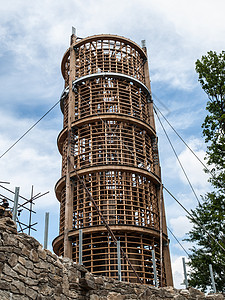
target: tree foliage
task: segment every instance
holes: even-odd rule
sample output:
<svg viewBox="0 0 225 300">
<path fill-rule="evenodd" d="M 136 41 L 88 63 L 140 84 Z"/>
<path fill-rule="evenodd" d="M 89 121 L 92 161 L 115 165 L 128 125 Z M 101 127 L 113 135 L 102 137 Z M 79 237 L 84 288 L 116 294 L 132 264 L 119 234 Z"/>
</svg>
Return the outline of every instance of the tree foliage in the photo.
<svg viewBox="0 0 225 300">
<path fill-rule="evenodd" d="M 225 50 L 218 54 L 216 52 L 210 51 L 199 60 L 196 61 L 196 71 L 199 77 L 199 82 L 209 98 L 205 109 L 209 112 L 202 125 L 204 138 L 207 145 L 207 164 L 211 169 L 211 173 L 210 181 L 214 191 L 205 195 L 202 199 L 202 203 L 198 205 L 196 209 L 192 210 L 192 214 L 197 223 L 191 219 L 190 220 L 193 224 L 192 230 L 188 233 L 189 237 L 187 240 L 195 243 L 196 246 L 191 249 L 192 251 L 189 264 L 191 268 L 189 283 L 190 285 L 201 289 L 205 291 L 211 284 L 209 269 L 209 264 L 212 264 L 217 291 L 225 292 L 225 253 L 221 247 L 203 230 L 202 226 L 216 239 L 223 248 L 225 248 Z"/>
<path fill-rule="evenodd" d="M 196 70 L 199 76 L 199 81 L 203 89 L 208 96 L 209 100 L 206 105 L 206 109 L 209 113 L 206 117 L 202 126 L 203 130 L 203 134 L 205 137 L 205 142 L 208 143 L 207 152 L 207 160 L 208 165 L 212 166 L 213 177 L 210 180 L 215 188 L 217 188 L 222 191 L 224 190 L 225 176 L 225 51 L 217 55 L 217 52 L 209 51 L 207 56 L 203 56 L 201 60 L 197 60 L 196 65 Z"/>
</svg>

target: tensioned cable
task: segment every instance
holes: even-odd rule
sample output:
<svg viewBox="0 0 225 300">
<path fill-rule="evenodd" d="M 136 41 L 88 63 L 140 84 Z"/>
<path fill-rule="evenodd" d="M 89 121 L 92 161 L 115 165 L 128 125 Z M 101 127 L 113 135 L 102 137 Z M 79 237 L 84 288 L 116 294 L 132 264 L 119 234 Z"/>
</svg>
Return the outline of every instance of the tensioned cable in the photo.
<svg viewBox="0 0 225 300">
<path fill-rule="evenodd" d="M 0 157 L 1 158 L 13 148 L 17 143 L 33 129 L 48 113 L 56 107 L 61 100 L 61 99 L 55 103 L 42 117 L 25 132 L 21 137 L 4 152 Z M 206 229 L 199 224 L 198 221 L 195 220 L 189 212 L 168 190 L 163 185 L 163 187 L 177 202 L 191 217 L 193 221 L 194 221 L 211 237 L 225 252 L 225 249 L 216 241 L 212 235 L 208 233 Z M 104 122 L 111 132 L 113 133 L 110 128 L 109 128 L 107 123 L 105 123 L 103 119 L 94 111 L 96 115 L 100 118 L 102 122 Z M 134 156 L 135 156 L 133 152 L 127 147 L 123 141 L 122 142 L 126 148 Z M 116 136 L 120 141 L 119 137 Z M 157 113 L 156 114 L 158 117 Z M 155 111 L 156 113 L 156 110 Z M 199 203 L 199 200 L 198 201 Z"/>
<path fill-rule="evenodd" d="M 174 148 L 170 139 L 160 119 L 154 107 L 154 109 L 155 113 L 165 134 L 170 145 L 177 159 L 184 174 L 189 184 L 194 195 L 197 200 L 199 205 L 200 205 L 200 202 L 194 189 L 191 183 L 185 170 L 184 169 L 184 168 L 176 152 L 175 148 Z"/>
<path fill-rule="evenodd" d="M 153 100 L 153 98 L 162 105 L 165 109 L 166 111 L 167 109 L 168 114 L 167 114 L 168 116 L 171 112 L 167 106 L 163 103 L 164 102 L 160 100 L 155 94 L 151 92 L 152 98 Z M 155 105 L 154 102 L 153 105 Z"/>
<path fill-rule="evenodd" d="M 167 228 L 174 238 L 178 243 L 180 246 L 184 251 L 187 255 L 189 258 L 189 255 L 185 248 L 183 246 L 174 234 L 167 225 Z"/>
<path fill-rule="evenodd" d="M 168 189 L 163 186 L 163 187 L 174 199 L 188 214 L 194 222 L 200 226 L 206 233 L 209 237 L 211 237 L 219 246 L 219 247 L 225 251 L 225 248 L 221 245 L 220 244 L 205 228 L 204 226 L 200 224 L 196 218 L 193 218 L 193 217 L 189 211 L 168 191 Z M 168 135 L 167 134 L 163 125 L 155 109 L 154 110 L 159 121 L 168 140 L 171 146 L 178 161 L 187 179 L 194 194 L 197 200 L 199 205 L 200 205 L 200 203 L 196 194 L 185 171 L 182 165 L 174 148 L 170 140 Z"/>
<path fill-rule="evenodd" d="M 162 185 L 163 187 L 172 197 L 183 209 L 191 218 L 194 222 L 200 226 L 206 234 L 214 240 L 219 246 L 219 247 L 225 251 L 225 248 L 219 244 L 219 242 L 209 233 L 208 232 L 203 225 L 200 224 L 191 214 L 173 195 L 164 185 Z M 98 116 L 101 121 L 105 123 L 105 125 L 110 129 L 108 130 L 112 131 L 108 126 L 108 124 L 100 117 L 98 113 L 95 112 L 95 110 L 93 110 L 96 115 L 97 116 Z M 123 141 L 122 142 L 123 144 L 130 152 L 135 157 L 134 153 L 127 147 Z M 116 135 L 115 135 L 117 138 L 119 141 L 119 137 Z M 86 102 L 87 104 L 87 100 L 83 100 Z M 157 117 L 158 117 L 157 113 L 156 112 Z M 153 111 L 157 112 L 155 110 Z"/>
<path fill-rule="evenodd" d="M 185 145 L 197 159 L 202 165 L 212 176 L 214 179 L 214 174 L 209 169 L 201 160 L 190 147 L 184 140 L 171 124 L 159 109 L 155 104 L 154 102 L 153 104 L 154 106 L 158 111 L 164 119 L 172 129 L 175 133 Z M 154 98 L 156 98 L 155 95 Z"/>
<path fill-rule="evenodd" d="M 190 212 L 182 205 L 168 189 L 164 186 L 163 187 L 172 198 L 179 204 L 190 217 L 192 221 L 194 221 L 199 227 L 203 229 L 203 230 L 208 236 L 212 238 L 214 242 L 216 242 L 219 247 L 223 250 L 225 251 L 225 248 L 221 245 L 220 244 L 206 229 L 204 226 L 205 225 L 201 225 L 196 218 L 194 218 Z"/>
<path fill-rule="evenodd" d="M 61 99 L 55 103 L 40 119 L 35 123 L 15 142 L 3 153 L 0 157 L 1 158 L 13 148 L 17 143 L 31 131 L 43 118 L 57 106 Z"/>
<path fill-rule="evenodd" d="M 24 137 L 42 120 L 48 113 L 56 107 L 61 100 L 61 99 L 55 103 L 41 118 L 26 131 L 21 137 L 6 150 L 0 157 L 1 158 L 8 152 Z M 121 247 L 121 251 L 125 259 L 127 259 L 129 264 L 137 277 L 140 283 L 142 283 L 139 277 L 133 267 L 125 253 Z M 106 223 L 106 227 L 110 229 L 109 225 L 108 225 L 103 216 L 101 216 L 102 220 L 104 219 L 104 221 L 102 222 Z M 94 200 L 92 196 L 88 190 L 89 194 L 89 197 L 94 201 Z M 116 238 L 114 239 L 114 235 L 111 231 L 112 237 L 113 239 L 117 242 Z M 107 125 L 102 119 L 101 119 L 105 124 L 106 125 Z M 112 130 L 108 127 L 110 130 L 110 131 Z M 95 201 L 94 203 L 96 207 Z"/>
<path fill-rule="evenodd" d="M 215 177 L 214 175 L 209 169 L 200 159 L 195 153 L 188 145 L 175 129 L 170 123 L 167 119 L 155 104 L 154 102 L 153 104 L 154 106 L 158 111 L 164 119 L 176 134 L 185 145 L 198 160 L 203 166 L 212 176 L 214 179 Z M 159 120 L 159 116 L 157 114 L 155 109 L 154 109 L 156 114 Z M 168 229 L 171 233 L 173 235 L 172 231 L 167 227 Z M 207 233 L 206 229 L 203 230 Z M 175 236 L 173 237 L 178 241 Z M 215 239 L 212 236 L 210 237 L 213 239 Z M 181 244 L 180 246 L 183 248 Z M 168 189 L 167 192 L 169 192 Z M 154 97 L 156 98 L 155 95 Z M 174 196 L 173 198 L 175 199 Z M 215 241 L 217 242 L 216 239 Z M 223 246 L 222 248 L 224 249 Z M 186 253 L 185 249 L 184 250 Z M 161 122 L 160 123 L 161 125 Z M 172 194 L 171 195 L 172 197 Z"/>
</svg>

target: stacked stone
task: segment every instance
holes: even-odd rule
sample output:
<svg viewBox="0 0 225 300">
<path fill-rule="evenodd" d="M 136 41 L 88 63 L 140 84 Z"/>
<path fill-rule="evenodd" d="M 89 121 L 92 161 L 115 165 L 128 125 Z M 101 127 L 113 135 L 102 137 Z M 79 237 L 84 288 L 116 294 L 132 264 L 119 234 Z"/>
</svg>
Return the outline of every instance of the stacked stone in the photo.
<svg viewBox="0 0 225 300">
<path fill-rule="evenodd" d="M 64 259 L 58 257 L 42 247 L 42 245 L 32 237 L 22 233 L 18 234 L 15 223 L 9 218 L 0 218 L 0 300 L 24 300 L 29 299 L 44 300 L 67 300 L 78 299 L 82 300 L 86 299 L 95 300 L 113 300 L 138 299 L 142 300 L 155 299 L 171 299 L 184 300 L 188 299 L 192 300 L 197 299 L 224 299 L 223 295 L 205 295 L 201 292 L 192 288 L 185 290 L 178 290 L 171 287 L 160 288 L 156 288 L 145 285 L 127 283 L 104 277 L 97 277 L 87 271 L 84 267 L 77 265 L 71 260 L 66 258 Z"/>
<path fill-rule="evenodd" d="M 85 274 L 87 270 L 80 266 L 75 265 L 71 260 L 58 258 L 56 255 L 45 249 L 43 249 L 41 244 L 33 238 L 23 233 L 19 234 L 18 235 L 15 223 L 9 218 L 2 218 L 0 221 L 0 234 L 1 238 L 0 245 L 0 299 L 11 299 L 15 300 L 28 299 L 54 299 L 58 300 L 65 299 L 87 299 L 82 297 L 83 291 L 79 287 L 79 278 L 81 278 L 81 273 Z"/>
<path fill-rule="evenodd" d="M 220 294 L 215 294 L 204 296 L 206 295 L 202 292 L 193 288 L 183 289 L 179 290 L 172 287 L 155 288 L 150 286 L 116 281 L 116 280 L 104 277 L 94 277 L 91 273 L 87 273 L 86 276 L 87 277 L 93 276 L 92 282 L 93 280 L 95 283 L 94 289 L 89 292 L 90 298 L 86 299 L 95 300 L 136 300 L 134 299 L 147 300 L 153 299 L 156 300 L 163 299 L 190 300 L 215 299 L 220 300 L 224 299 L 224 296 Z"/>
</svg>

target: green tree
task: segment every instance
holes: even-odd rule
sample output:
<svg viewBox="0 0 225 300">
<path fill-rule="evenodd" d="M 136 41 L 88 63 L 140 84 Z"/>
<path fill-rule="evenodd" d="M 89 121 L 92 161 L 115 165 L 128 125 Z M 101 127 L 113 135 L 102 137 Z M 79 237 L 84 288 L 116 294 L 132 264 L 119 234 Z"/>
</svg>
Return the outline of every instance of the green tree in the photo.
<svg viewBox="0 0 225 300">
<path fill-rule="evenodd" d="M 202 125 L 204 138 L 207 145 L 206 157 L 208 165 L 211 169 L 209 182 L 210 181 L 213 188 L 213 192 L 207 193 L 202 199 L 202 203 L 198 205 L 196 209 L 192 210 L 192 214 L 197 223 L 191 219 L 190 220 L 193 224 L 192 230 L 188 233 L 189 237 L 187 240 L 195 243 L 195 246 L 191 249 L 190 262 L 189 264 L 191 268 L 189 283 L 191 286 L 199 288 L 204 291 L 211 285 L 209 269 L 209 264 L 212 264 L 217 291 L 225 293 L 225 251 L 221 248 L 225 248 L 225 50 L 218 54 L 216 52 L 210 51 L 199 60 L 196 61 L 196 71 L 199 77 L 199 82 L 209 98 L 205 109 L 209 112 Z M 221 247 L 211 238 L 207 235 L 206 231 L 211 234 L 219 243 Z M 207 230 L 205 231 L 201 226 Z"/>
</svg>

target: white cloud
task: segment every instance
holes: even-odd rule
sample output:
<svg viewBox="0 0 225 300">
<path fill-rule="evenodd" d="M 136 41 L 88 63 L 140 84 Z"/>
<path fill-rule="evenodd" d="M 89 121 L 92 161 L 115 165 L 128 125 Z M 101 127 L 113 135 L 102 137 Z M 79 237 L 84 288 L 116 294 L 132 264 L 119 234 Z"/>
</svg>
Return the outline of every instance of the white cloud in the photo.
<svg viewBox="0 0 225 300">
<path fill-rule="evenodd" d="M 194 188 L 199 190 L 200 191 L 207 191 L 208 188 L 209 190 L 209 185 L 208 181 L 209 175 L 204 172 L 204 168 L 202 164 L 197 160 L 189 150 L 190 149 L 185 149 L 184 151 L 180 153 L 179 158 Z M 206 165 L 206 163 L 204 159 L 206 155 L 205 151 L 205 146 L 202 141 L 203 140 L 196 139 L 192 139 L 189 143 L 190 148 L 192 149 L 200 160 L 202 162 Z M 179 174 L 179 175 L 183 182 L 187 184 L 187 180 L 181 170 L 180 169 Z"/>
<path fill-rule="evenodd" d="M 172 230 L 172 231 L 177 238 L 182 238 L 184 237 L 186 233 L 190 231 L 192 227 L 192 225 L 186 216 L 181 216 L 174 218 L 170 218 L 169 220 L 169 224 Z"/>
<path fill-rule="evenodd" d="M 176 31 L 179 34 L 186 40 L 195 41 L 198 47 L 202 48 L 213 43 L 216 48 L 220 48 L 221 44 L 221 40 L 217 37 L 224 35 L 225 31 L 223 17 L 224 1 L 220 0 L 213 1 L 211 0 L 201 1 L 197 1 L 197 2 L 193 0 L 189 1 L 185 0 L 181 2 L 182 1 L 173 0 L 169 2 L 164 0 L 159 0 L 159 1 L 151 3 L 155 6 L 157 6 L 158 10 L 163 14 L 165 18 L 173 24 Z"/>
<path fill-rule="evenodd" d="M 221 51 L 225 45 L 224 37 L 225 33 L 224 14 L 225 2 L 221 0 L 182 0 L 160 0 L 120 1 L 68 0 L 65 6 L 65 1 L 42 0 L 35 2 L 22 0 L 3 2 L 0 13 L 0 96 L 1 100 L 0 119 L 0 148 L 2 153 L 59 99 L 64 84 L 60 71 L 60 65 L 63 54 L 70 44 L 71 25 L 77 27 L 77 34 L 81 37 L 102 33 L 111 33 L 125 36 L 140 44 L 141 39 L 146 39 L 148 49 L 151 81 L 154 89 L 170 112 L 169 119 L 174 127 L 182 134 L 199 157 L 203 159 L 205 152 L 204 144 L 200 138 L 201 124 L 203 119 L 206 95 L 201 94 L 194 68 L 194 62 L 209 50 Z M 34 184 L 36 193 L 51 190 L 49 195 L 39 199 L 36 206 L 41 215 L 39 227 L 42 235 L 43 211 L 50 209 L 52 238 L 58 234 L 58 204 L 53 191 L 55 183 L 60 177 L 61 158 L 56 147 L 56 138 L 62 127 L 61 114 L 58 107 L 46 118 L 33 131 L 0 160 L 1 180 L 9 180 L 13 188 L 19 185 L 23 194 L 29 197 L 31 185 Z M 165 138 L 161 134 L 162 130 L 158 127 L 160 142 L 161 161 L 164 185 L 189 209 L 195 207 L 196 202 Z M 182 144 L 172 135 L 172 141 L 198 195 L 203 194 L 208 190 L 207 176 L 202 170 L 202 166 Z M 168 222 L 175 234 L 181 237 L 189 227 L 184 210 L 164 192 L 166 202 Z M 182 272 L 181 257 L 172 255 L 176 283 L 182 281 Z M 173 251 L 178 251 L 178 245 L 174 241 Z M 173 132 L 167 127 L 170 134 Z"/>
<path fill-rule="evenodd" d="M 184 89 L 191 89 L 193 85 L 194 61 L 212 47 L 219 50 L 224 46 L 224 33 L 225 27 L 222 21 L 223 1 L 217 1 L 218 5 L 211 1 L 201 1 L 195 2 L 191 5 L 189 1 L 153 1 L 115 1 L 111 2 L 107 1 L 68 1 L 66 7 L 63 1 L 57 2 L 53 1 L 39 1 L 35 3 L 28 3 L 24 1 L 13 1 L 10 6 L 6 5 L 0 14 L 2 26 L 1 34 L 3 42 L 10 50 L 15 52 L 22 67 L 32 64 L 39 64 L 42 69 L 45 65 L 48 72 L 61 58 L 62 52 L 69 43 L 69 36 L 72 25 L 78 28 L 78 35 L 84 36 L 99 33 L 114 33 L 128 36 L 140 43 L 141 39 L 146 38 L 149 50 L 152 74 L 152 80 L 166 83 L 174 87 Z M 41 56 L 44 49 L 45 59 Z M 212 24 L 212 20 L 217 21 Z M 208 21 L 210 15 L 210 23 Z"/>
<path fill-rule="evenodd" d="M 54 205 L 55 199 L 53 188 L 55 183 L 60 176 L 60 156 L 56 148 L 56 139 L 58 132 L 49 127 L 49 129 L 44 126 L 38 126 L 26 136 L 13 148 L 0 159 L 1 180 L 10 182 L 14 186 L 20 186 L 24 189 L 30 189 L 32 184 L 37 189 L 41 189 L 38 191 L 45 192 L 50 190 L 50 196 L 48 202 L 43 198 L 38 201 L 38 207 L 45 206 Z M 1 115 L 3 122 L 0 127 L 1 131 L 0 138 L 0 144 L 1 154 L 11 146 L 15 141 L 19 137 L 35 122 L 33 120 L 23 119 L 17 119 L 15 115 L 11 116 L 8 113 L 7 117 L 2 114 Z M 12 128 L 9 127 L 5 128 L 6 124 L 11 124 Z"/>
</svg>

